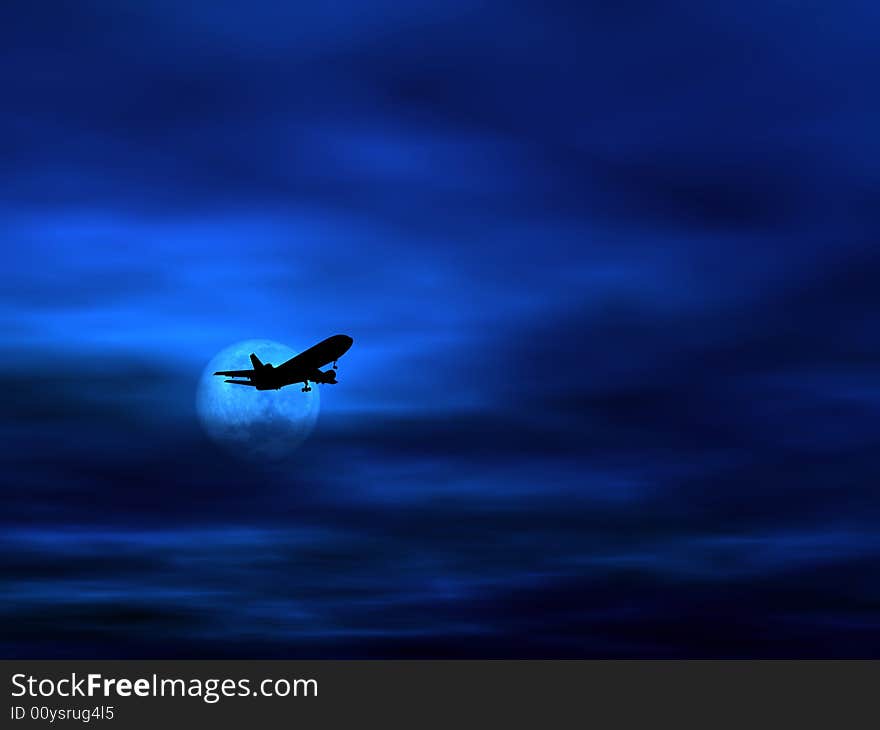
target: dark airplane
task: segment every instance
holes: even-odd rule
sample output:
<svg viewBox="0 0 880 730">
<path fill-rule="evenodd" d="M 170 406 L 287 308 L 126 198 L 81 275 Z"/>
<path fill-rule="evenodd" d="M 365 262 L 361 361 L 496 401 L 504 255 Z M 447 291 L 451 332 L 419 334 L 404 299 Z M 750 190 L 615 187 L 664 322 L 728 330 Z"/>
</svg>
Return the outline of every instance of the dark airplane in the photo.
<svg viewBox="0 0 880 730">
<path fill-rule="evenodd" d="M 244 380 L 228 379 L 224 382 L 254 387 L 258 390 L 275 390 L 294 383 L 303 383 L 302 392 L 310 391 L 309 382 L 328 384 L 337 384 L 336 375 L 337 361 L 352 345 L 353 339 L 346 335 L 339 334 L 330 337 L 276 367 L 269 363 L 263 364 L 254 352 L 249 356 L 253 366 L 253 370 L 219 371 L 213 374 L 230 378 L 248 378 Z M 322 372 L 320 368 L 332 362 L 333 368 Z"/>
</svg>

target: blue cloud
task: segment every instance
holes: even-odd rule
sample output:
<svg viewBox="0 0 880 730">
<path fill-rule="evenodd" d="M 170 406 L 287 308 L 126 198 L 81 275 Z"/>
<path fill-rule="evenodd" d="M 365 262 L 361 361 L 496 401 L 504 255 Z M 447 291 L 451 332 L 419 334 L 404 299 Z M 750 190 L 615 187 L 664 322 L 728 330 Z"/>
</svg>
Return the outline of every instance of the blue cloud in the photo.
<svg viewBox="0 0 880 730">
<path fill-rule="evenodd" d="M 876 7 L 865 3 L 830 9 L 748 2 L 726 9 L 626 3 L 613 7 L 494 3 L 350 4 L 330 12 L 266 2 L 241 10 L 221 3 L 127 7 L 96 0 L 44 12 L 11 2 L 0 10 L 4 115 L 0 119 L 0 199 L 4 256 L 0 302 L 3 470 L 3 619 L 15 628 L 0 644 L 8 656 L 320 656 L 325 657 L 876 656 L 876 469 L 878 280 L 875 170 L 878 166 Z M 356 338 L 309 443 L 292 468 L 246 466 L 218 450 L 198 428 L 194 405 L 197 377 L 215 352 L 239 339 L 269 338 L 299 349 L 340 330 Z"/>
</svg>

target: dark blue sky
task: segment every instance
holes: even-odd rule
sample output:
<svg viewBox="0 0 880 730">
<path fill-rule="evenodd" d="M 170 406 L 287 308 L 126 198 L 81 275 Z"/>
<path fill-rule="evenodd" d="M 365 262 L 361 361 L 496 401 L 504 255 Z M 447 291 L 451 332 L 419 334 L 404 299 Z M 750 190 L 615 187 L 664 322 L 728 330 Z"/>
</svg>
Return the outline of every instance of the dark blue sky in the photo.
<svg viewBox="0 0 880 730">
<path fill-rule="evenodd" d="M 0 144 L 2 459 L 0 650 L 5 657 L 679 657 L 880 656 L 880 505 L 877 490 L 880 342 L 878 11 L 877 3 L 538 3 L 410 2 L 333 3 L 5 2 L 0 10 Z M 349 332 L 357 343 L 341 363 L 340 385 L 323 390 L 319 426 L 292 466 L 265 469 L 233 461 L 202 434 L 194 410 L 196 379 L 213 354 L 235 340 L 266 337 L 300 349 L 334 332 Z"/>
</svg>

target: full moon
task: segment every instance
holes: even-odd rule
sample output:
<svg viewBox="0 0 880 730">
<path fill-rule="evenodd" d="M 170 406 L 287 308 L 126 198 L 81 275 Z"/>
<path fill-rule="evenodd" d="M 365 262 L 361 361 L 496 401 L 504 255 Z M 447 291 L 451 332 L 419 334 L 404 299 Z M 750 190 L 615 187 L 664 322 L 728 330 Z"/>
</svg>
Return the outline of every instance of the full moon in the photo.
<svg viewBox="0 0 880 730">
<path fill-rule="evenodd" d="M 224 377 L 212 375 L 217 370 L 244 370 L 253 368 L 248 356 L 255 352 L 264 363 L 271 363 L 276 366 L 295 356 L 297 352 L 280 343 L 269 340 L 245 340 L 227 347 L 214 356 L 203 371 L 197 390 L 196 405 L 199 418 L 205 430 L 212 439 L 235 453 L 248 459 L 278 461 L 290 456 L 305 440 L 313 430 L 318 416 L 320 402 L 318 385 L 313 385 L 311 391 L 304 392 L 295 384 L 276 390 L 259 391 L 252 387 L 226 383 Z"/>
</svg>

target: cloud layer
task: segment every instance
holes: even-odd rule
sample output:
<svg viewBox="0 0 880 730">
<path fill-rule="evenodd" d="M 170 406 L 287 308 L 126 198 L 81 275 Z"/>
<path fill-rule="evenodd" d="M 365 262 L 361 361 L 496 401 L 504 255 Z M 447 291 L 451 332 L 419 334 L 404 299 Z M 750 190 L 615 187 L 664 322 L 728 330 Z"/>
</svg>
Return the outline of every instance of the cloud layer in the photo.
<svg viewBox="0 0 880 730">
<path fill-rule="evenodd" d="M 629 2 L 610 9 L 567 4 L 356 3 L 329 11 L 256 3 L 248 13 L 221 3 L 132 7 L 88 1 L 46 14 L 13 2 L 0 9 L 4 114 L 0 120 L 0 216 L 3 220 L 2 337 L 2 653 L 7 656 L 184 657 L 683 657 L 878 656 L 876 433 L 880 408 L 877 234 L 877 10 L 872 6 L 793 8 L 784 3 L 740 3 L 735 11 Z M 194 409 L 196 380 L 208 359 L 233 341 L 265 336 L 299 349 L 340 330 L 355 337 L 309 443 L 286 468 L 256 468 L 219 451 L 199 429 Z"/>
</svg>

